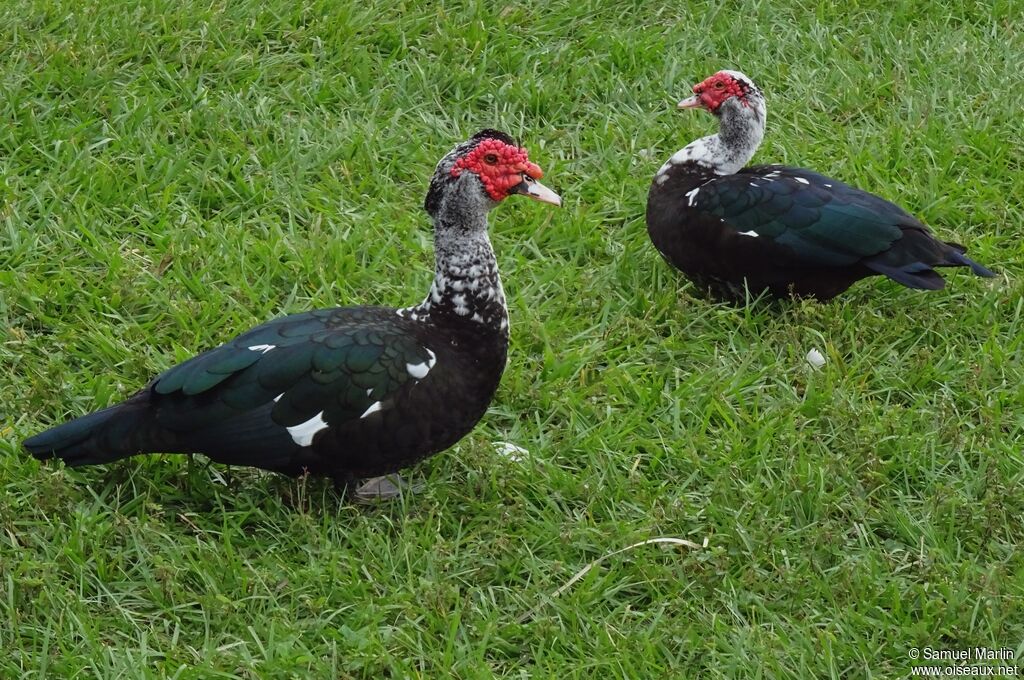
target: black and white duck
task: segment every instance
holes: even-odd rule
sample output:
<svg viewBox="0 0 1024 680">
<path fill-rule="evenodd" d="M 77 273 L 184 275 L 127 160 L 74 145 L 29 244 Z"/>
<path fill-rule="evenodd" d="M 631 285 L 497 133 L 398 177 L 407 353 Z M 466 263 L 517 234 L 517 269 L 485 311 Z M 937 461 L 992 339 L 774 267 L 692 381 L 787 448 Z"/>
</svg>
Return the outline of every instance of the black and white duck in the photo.
<svg viewBox="0 0 1024 680">
<path fill-rule="evenodd" d="M 26 449 L 38 459 L 60 458 L 69 467 L 101 464 L 144 453 L 200 453 L 219 463 L 254 467 L 290 475 L 322 475 L 348 487 L 355 480 L 386 475 L 452 446 L 474 428 L 491 402 L 505 367 L 509 338 L 508 311 L 495 257 L 488 235 L 488 213 L 506 198 L 516 194 L 560 206 L 560 197 L 538 181 L 543 172 L 506 133 L 485 129 L 449 152 L 437 165 L 424 205 L 434 223 L 435 275 L 430 291 L 420 304 L 404 308 L 356 306 L 317 310 L 272 320 L 168 370 L 126 401 L 52 428 L 23 442 Z"/>
<path fill-rule="evenodd" d="M 741 301 L 747 296 L 834 298 L 862 278 L 881 274 L 909 288 L 936 290 L 946 285 L 935 267 L 968 267 L 979 276 L 992 277 L 994 273 L 966 256 L 964 246 L 937 240 L 924 223 L 889 201 L 810 170 L 780 165 L 743 166 L 754 156 L 764 136 L 766 117 L 765 97 L 751 79 L 738 71 L 721 70 L 693 87 L 693 96 L 678 103 L 681 109 L 703 108 L 719 119 L 718 133 L 696 140 L 671 156 L 656 174 L 649 190 L 646 218 L 650 238 L 667 261 L 717 297 Z"/>
</svg>

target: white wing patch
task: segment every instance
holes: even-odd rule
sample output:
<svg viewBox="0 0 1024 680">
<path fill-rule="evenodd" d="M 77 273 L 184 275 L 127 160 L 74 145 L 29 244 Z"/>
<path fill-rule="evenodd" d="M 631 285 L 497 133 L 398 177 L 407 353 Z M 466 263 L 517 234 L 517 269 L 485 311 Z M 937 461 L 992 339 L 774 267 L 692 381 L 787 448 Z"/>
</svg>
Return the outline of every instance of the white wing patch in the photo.
<svg viewBox="0 0 1024 680">
<path fill-rule="evenodd" d="M 362 419 L 367 417 L 373 413 L 377 412 L 382 410 L 382 402 L 378 401 L 370 405 L 364 412 L 360 417 Z"/>
<path fill-rule="evenodd" d="M 424 378 L 434 366 L 436 363 L 436 355 L 428 348 L 424 348 L 429 355 L 429 359 L 424 362 L 416 364 L 406 364 L 406 369 L 410 376 L 418 380 Z"/>
<path fill-rule="evenodd" d="M 298 425 L 286 428 L 295 443 L 301 446 L 309 446 L 312 442 L 315 435 L 322 430 L 330 427 L 323 419 L 323 410 L 312 418 Z"/>
<path fill-rule="evenodd" d="M 260 352 L 264 354 L 276 348 L 278 346 L 271 344 L 258 344 L 256 345 L 248 346 L 247 349 L 252 351 L 256 351 Z"/>
<path fill-rule="evenodd" d="M 759 235 L 756 231 L 752 230 L 744 232 L 737 232 L 741 235 L 752 237 L 758 237 Z"/>
<path fill-rule="evenodd" d="M 801 177 L 794 177 L 793 179 L 796 181 L 809 186 L 810 182 L 806 179 Z"/>
<path fill-rule="evenodd" d="M 696 197 L 699 191 L 700 187 L 697 187 L 688 192 L 684 193 L 688 200 L 686 205 L 693 206 L 695 202 Z"/>
</svg>

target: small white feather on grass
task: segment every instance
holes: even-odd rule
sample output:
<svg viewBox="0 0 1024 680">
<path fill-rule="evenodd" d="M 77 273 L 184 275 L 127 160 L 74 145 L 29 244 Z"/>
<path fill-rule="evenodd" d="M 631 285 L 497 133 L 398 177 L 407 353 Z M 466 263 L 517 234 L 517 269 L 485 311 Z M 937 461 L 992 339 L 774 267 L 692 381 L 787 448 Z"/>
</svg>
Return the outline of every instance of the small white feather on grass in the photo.
<svg viewBox="0 0 1024 680">
<path fill-rule="evenodd" d="M 528 450 L 513 443 L 501 441 L 495 441 L 493 446 L 497 453 L 515 462 L 521 461 L 529 454 Z"/>
<path fill-rule="evenodd" d="M 816 348 L 811 348 L 806 355 L 806 360 L 813 368 L 818 369 L 825 365 L 826 360 L 823 354 Z"/>
</svg>

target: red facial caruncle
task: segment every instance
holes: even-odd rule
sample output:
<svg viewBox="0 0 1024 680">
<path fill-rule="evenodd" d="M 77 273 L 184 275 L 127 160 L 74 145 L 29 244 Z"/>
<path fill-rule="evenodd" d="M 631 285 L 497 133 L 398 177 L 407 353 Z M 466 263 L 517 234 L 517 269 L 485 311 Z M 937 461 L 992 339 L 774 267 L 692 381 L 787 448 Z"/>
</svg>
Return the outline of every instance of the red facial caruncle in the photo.
<svg viewBox="0 0 1024 680">
<path fill-rule="evenodd" d="M 510 190 L 522 182 L 524 174 L 533 179 L 540 179 L 543 175 L 541 168 L 528 160 L 527 151 L 522 148 L 507 144 L 497 139 L 484 139 L 466 155 L 458 159 L 451 170 L 451 175 L 458 178 L 464 170 L 472 171 L 479 176 L 489 196 L 495 201 L 500 201 L 509 195 Z"/>
<path fill-rule="evenodd" d="M 745 97 L 748 91 L 746 85 L 725 72 L 718 72 L 693 87 L 693 93 L 700 98 L 701 102 L 709 111 L 714 112 L 720 107 L 722 103 L 732 97 L 738 97 L 743 104 L 749 106 Z"/>
</svg>

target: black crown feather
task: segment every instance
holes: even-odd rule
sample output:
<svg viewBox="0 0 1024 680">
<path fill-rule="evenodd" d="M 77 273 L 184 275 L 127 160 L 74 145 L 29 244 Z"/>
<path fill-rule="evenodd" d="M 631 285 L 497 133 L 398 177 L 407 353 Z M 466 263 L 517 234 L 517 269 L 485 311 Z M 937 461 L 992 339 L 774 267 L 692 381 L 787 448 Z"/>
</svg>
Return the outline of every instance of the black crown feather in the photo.
<svg viewBox="0 0 1024 680">
<path fill-rule="evenodd" d="M 477 142 L 486 139 L 496 139 L 506 144 L 514 146 L 519 146 L 511 136 L 504 132 L 494 129 L 489 128 L 481 130 L 472 136 L 471 141 Z"/>
</svg>

